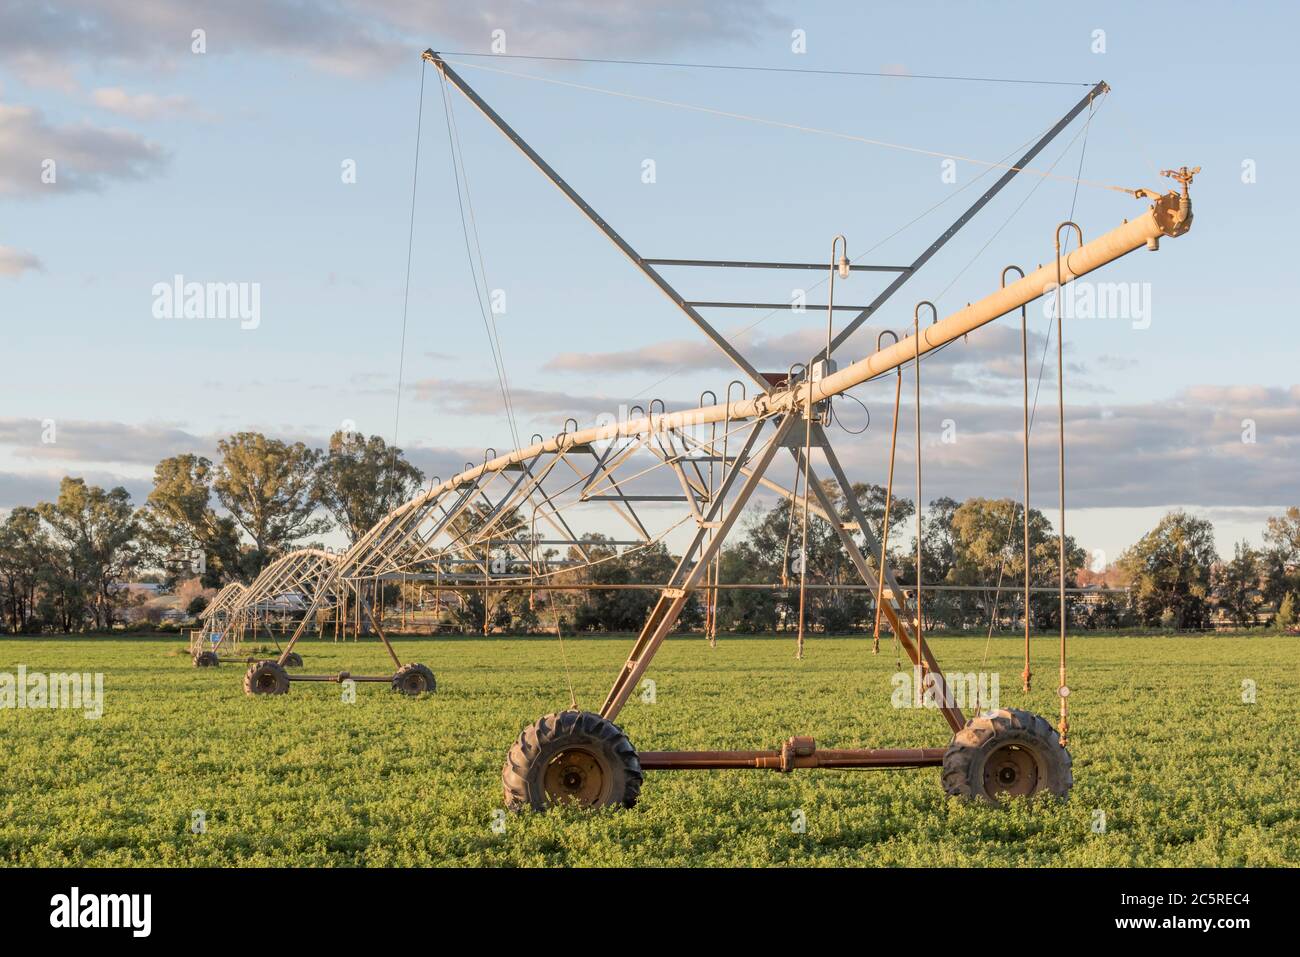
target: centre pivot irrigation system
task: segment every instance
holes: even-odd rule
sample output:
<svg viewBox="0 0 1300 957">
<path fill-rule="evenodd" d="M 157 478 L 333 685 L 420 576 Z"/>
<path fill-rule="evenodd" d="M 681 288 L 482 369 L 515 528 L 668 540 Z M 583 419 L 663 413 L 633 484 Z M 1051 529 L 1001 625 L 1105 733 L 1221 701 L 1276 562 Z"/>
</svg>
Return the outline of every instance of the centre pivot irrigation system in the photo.
<svg viewBox="0 0 1300 957">
<path fill-rule="evenodd" d="M 202 627 L 191 632 L 191 655 L 195 667 L 205 668 L 231 662 L 250 664 L 245 677 L 245 690 L 251 694 L 286 692 L 290 681 L 334 681 L 389 682 L 394 690 L 413 697 L 436 690 L 434 675 L 425 665 L 414 663 L 403 665 L 379 624 L 375 609 L 379 604 L 379 582 L 338 574 L 344 555 L 326 549 L 306 548 L 289 552 L 267 565 L 250 585 L 232 584 L 225 586 L 200 616 Z M 286 668 L 303 666 L 302 656 L 291 648 L 280 649 L 276 629 L 283 635 L 292 631 L 295 639 L 315 623 L 319 636 L 329 628 L 336 639 L 359 634 L 370 624 L 395 663 L 395 672 L 382 676 L 361 676 L 343 672 L 332 675 L 289 675 Z M 261 635 L 264 631 L 281 653 L 275 661 L 239 653 L 242 644 Z"/>
<path fill-rule="evenodd" d="M 351 583 L 336 580 L 329 572 L 339 556 L 325 549 L 303 548 L 284 554 L 267 565 L 248 587 L 233 582 L 222 589 L 200 616 L 201 627 L 191 632 L 191 657 L 196 668 L 214 667 L 224 662 L 252 663 L 258 659 L 240 655 L 241 644 L 265 633 L 278 648 L 277 627 L 283 635 L 291 623 L 295 624 L 317 592 L 326 589 L 326 609 L 341 614 L 346 606 Z M 301 657 L 295 652 L 288 657 L 288 666 L 302 666 Z M 336 636 L 346 628 L 336 620 L 334 625 Z M 323 616 L 317 615 L 322 632 L 327 622 Z"/>
<path fill-rule="evenodd" d="M 329 676 L 290 675 L 284 670 L 296 644 L 317 617 L 348 592 L 359 595 L 388 581 L 432 581 L 462 590 L 523 590 L 546 599 L 554 615 L 556 595 L 567 588 L 610 586 L 573 584 L 569 572 L 623 555 L 654 547 L 679 528 L 690 538 L 656 601 L 598 711 L 581 710 L 570 685 L 570 709 L 546 715 L 524 729 L 508 752 L 502 775 L 507 807 L 543 809 L 555 803 L 631 806 L 637 800 L 646 770 L 943 767 L 943 785 L 949 794 L 995 801 L 1004 795 L 1065 794 L 1072 784 L 1067 740 L 1063 400 L 1061 336 L 1057 336 L 1061 514 L 1059 726 L 1026 711 L 1004 708 L 968 720 L 953 700 L 925 632 L 919 550 L 914 586 L 902 586 L 866 516 L 826 431 L 833 399 L 870 380 L 896 374 L 895 435 L 903 366 L 911 366 L 917 383 L 917 519 L 921 501 L 921 359 L 1004 315 L 1021 310 L 1029 303 L 1142 247 L 1185 234 L 1193 221 L 1188 187 L 1196 170 L 1169 171 L 1182 191 L 1122 190 L 1151 203 L 1140 215 L 1088 243 L 1075 223 L 1058 226 L 1053 261 L 1028 273 L 1008 266 L 999 289 L 943 318 L 925 301 L 913 310 L 913 331 L 841 367 L 832 354 L 1006 185 L 1027 167 L 1045 146 L 1109 89 L 1099 82 L 1013 164 L 991 164 L 1003 172 L 972 205 L 906 266 L 850 262 L 838 236 L 828 264 L 643 258 L 436 51 L 422 54 L 440 74 L 453 143 L 448 85 L 463 95 L 740 369 L 748 380 L 732 380 L 722 401 L 706 392 L 697 408 L 669 411 L 658 399 L 585 429 L 569 419 L 562 431 L 501 455 L 495 450 L 392 511 L 345 552 L 316 568 L 310 599 L 278 661 L 254 664 L 244 683 L 249 694 L 285 693 L 293 680 L 335 680 Z M 615 721 L 689 601 L 703 598 L 708 622 L 720 587 L 718 556 L 741 514 L 760 489 L 784 498 L 801 519 L 805 553 L 809 518 L 828 523 L 883 618 L 925 685 L 938 690 L 939 709 L 954 736 L 946 747 L 819 749 L 812 738 L 795 736 L 772 751 L 637 751 Z M 827 346 L 781 372 L 763 373 L 701 315 L 703 307 L 756 308 L 770 303 L 690 301 L 665 279 L 656 266 L 829 271 L 829 293 L 827 311 Z M 836 306 L 833 281 L 856 271 L 893 275 L 867 306 Z M 214 603 L 207 620 L 238 628 L 257 603 L 258 584 Z M 593 509 L 616 516 L 629 530 L 625 540 L 597 542 L 577 531 Z M 799 644 L 802 653 L 807 569 L 801 559 L 799 573 Z M 831 317 L 847 307 L 857 313 L 836 332 Z M 1070 229 L 1078 238 L 1074 249 L 1062 253 L 1061 234 Z M 793 483 L 777 474 L 777 461 L 794 464 Z M 387 643 L 366 601 L 356 605 Z M 554 547 L 567 548 L 568 561 L 553 562 Z M 283 578 L 260 589 L 263 594 L 287 587 Z M 934 321 L 922 325 L 923 306 Z"/>
</svg>

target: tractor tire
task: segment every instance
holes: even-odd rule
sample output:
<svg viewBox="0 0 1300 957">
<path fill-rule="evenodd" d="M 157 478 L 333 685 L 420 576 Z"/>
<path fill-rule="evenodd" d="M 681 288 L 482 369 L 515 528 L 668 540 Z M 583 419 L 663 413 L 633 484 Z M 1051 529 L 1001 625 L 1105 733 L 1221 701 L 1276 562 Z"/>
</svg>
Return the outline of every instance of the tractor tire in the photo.
<svg viewBox="0 0 1300 957">
<path fill-rule="evenodd" d="M 570 710 L 550 714 L 524 729 L 508 754 L 502 773 L 505 803 L 510 811 L 543 811 L 554 805 L 570 804 L 582 807 L 635 806 L 644 778 L 635 748 L 617 725 L 592 712 Z"/>
<path fill-rule="evenodd" d="M 294 667 L 300 668 L 303 667 L 303 660 L 301 655 L 296 652 L 290 652 L 286 658 L 283 664 L 285 668 Z"/>
<path fill-rule="evenodd" d="M 257 661 L 250 666 L 244 677 L 244 690 L 247 695 L 286 695 L 290 689 L 290 681 L 286 670 L 273 660 Z"/>
<path fill-rule="evenodd" d="M 1005 798 L 1046 794 L 1065 799 L 1073 784 L 1071 755 L 1061 744 L 1057 731 L 1042 716 L 1016 709 L 1002 709 L 970 719 L 964 728 L 955 735 L 944 756 L 942 782 L 945 792 L 952 796 L 999 806 Z"/>
<path fill-rule="evenodd" d="M 199 668 L 218 667 L 220 663 L 217 653 L 209 650 L 206 650 L 194 655 L 192 660 L 195 667 Z"/>
<path fill-rule="evenodd" d="M 393 691 L 411 697 L 416 697 L 436 691 L 436 682 L 434 674 L 427 666 L 419 663 L 409 663 L 400 667 L 392 679 L 391 686 Z"/>
</svg>

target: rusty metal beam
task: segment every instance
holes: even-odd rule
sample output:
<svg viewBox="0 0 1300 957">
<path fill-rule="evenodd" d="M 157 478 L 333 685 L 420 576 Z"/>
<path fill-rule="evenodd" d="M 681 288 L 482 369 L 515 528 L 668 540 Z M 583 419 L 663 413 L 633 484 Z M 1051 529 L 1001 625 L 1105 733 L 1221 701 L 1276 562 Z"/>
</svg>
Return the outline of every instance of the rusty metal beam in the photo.
<svg viewBox="0 0 1300 957">
<path fill-rule="evenodd" d="M 942 765 L 946 748 L 856 749 L 817 749 L 811 738 L 791 738 L 781 750 L 759 751 L 646 751 L 637 753 L 642 770 L 704 770 L 761 769 L 788 772 L 798 769 L 825 768 L 853 769 L 886 768 L 916 768 Z"/>
</svg>

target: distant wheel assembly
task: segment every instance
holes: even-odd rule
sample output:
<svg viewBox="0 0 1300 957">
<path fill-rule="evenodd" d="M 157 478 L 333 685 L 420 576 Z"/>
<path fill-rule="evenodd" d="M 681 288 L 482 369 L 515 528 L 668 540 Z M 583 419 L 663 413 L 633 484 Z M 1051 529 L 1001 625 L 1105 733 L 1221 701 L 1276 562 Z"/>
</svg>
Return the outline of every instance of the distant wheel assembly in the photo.
<svg viewBox="0 0 1300 957">
<path fill-rule="evenodd" d="M 250 666 L 244 677 L 244 692 L 250 695 L 279 695 L 288 694 L 290 687 L 289 676 L 285 668 L 275 661 L 259 661 Z"/>
<path fill-rule="evenodd" d="M 400 667 L 392 677 L 391 684 L 393 691 L 412 697 L 436 692 L 436 682 L 434 674 L 427 666 L 419 663 L 409 663 Z"/>
<path fill-rule="evenodd" d="M 292 682 L 353 684 L 358 683 L 388 683 L 393 691 L 409 697 L 417 697 L 436 692 L 436 681 L 433 672 L 425 664 L 411 663 L 398 667 L 396 673 L 379 675 L 359 675 L 344 671 L 333 674 L 289 674 L 288 667 L 302 667 L 302 658 L 290 651 L 283 664 L 277 660 L 253 660 L 244 677 L 244 692 L 249 695 L 280 695 L 288 693 Z"/>
<path fill-rule="evenodd" d="M 192 657 L 194 666 L 198 668 L 206 668 L 219 666 L 220 660 L 216 652 L 212 651 L 202 651 Z"/>
<path fill-rule="evenodd" d="M 944 756 L 942 782 L 948 795 L 997 805 L 1007 798 L 1045 794 L 1066 798 L 1073 782 L 1071 754 L 1061 744 L 1057 732 L 1043 716 L 1016 709 L 1002 709 L 972 719 L 955 735 Z"/>
<path fill-rule="evenodd" d="M 643 776 L 636 751 L 623 731 L 611 721 L 591 712 L 571 710 L 547 715 L 525 729 L 509 752 L 502 773 L 505 802 L 508 809 L 544 811 L 550 806 L 565 804 L 589 808 L 612 806 L 631 808 L 639 799 Z"/>
</svg>

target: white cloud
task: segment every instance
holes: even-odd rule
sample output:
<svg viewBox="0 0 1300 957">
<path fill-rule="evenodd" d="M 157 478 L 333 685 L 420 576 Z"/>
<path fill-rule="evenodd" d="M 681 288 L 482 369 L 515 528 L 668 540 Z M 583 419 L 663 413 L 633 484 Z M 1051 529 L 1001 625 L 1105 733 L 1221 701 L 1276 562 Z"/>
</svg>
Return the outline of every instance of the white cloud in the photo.
<svg viewBox="0 0 1300 957">
<path fill-rule="evenodd" d="M 111 421 L 53 420 L 53 442 L 45 442 L 46 426 L 42 419 L 0 418 L 0 446 L 10 447 L 15 458 L 46 462 L 55 461 L 153 465 L 163 458 L 185 452 L 213 456 L 215 449 L 215 439 L 194 434 L 173 425 L 157 424 L 129 424 Z"/>
<path fill-rule="evenodd" d="M 109 61 L 174 65 L 191 56 L 191 31 L 206 30 L 208 55 L 262 52 L 298 57 L 335 73 L 386 72 L 410 62 L 425 45 L 488 52 L 493 30 L 505 30 L 508 52 L 596 57 L 648 55 L 703 44 L 752 40 L 760 30 L 777 22 L 765 3 L 725 0 L 702 4 L 694 0 L 665 0 L 652 4 L 630 0 L 554 0 L 543 7 L 532 0 L 481 0 L 471 5 L 458 0 L 335 0 L 305 7 L 297 0 L 234 2 L 227 0 L 53 0 L 7 6 L 0 29 L 0 59 L 35 73 L 42 64 L 61 64 L 62 79 L 47 71 L 47 82 L 72 83 L 66 64 L 72 58 L 84 63 Z"/>
<path fill-rule="evenodd" d="M 65 60 L 30 52 L 22 52 L 10 59 L 10 65 L 16 75 L 29 86 L 53 90 L 68 95 L 76 94 L 78 86 L 73 67 Z"/>
<path fill-rule="evenodd" d="M 0 246 L 0 276 L 17 277 L 27 270 L 40 271 L 44 268 L 40 260 L 32 254 L 9 246 Z"/>
<path fill-rule="evenodd" d="M 111 112 L 137 119 L 146 120 L 182 112 L 191 108 L 191 101 L 187 97 L 180 95 L 160 95 L 148 93 L 131 94 L 119 87 L 103 87 L 95 90 L 92 94 L 92 100 L 98 106 Z"/>
<path fill-rule="evenodd" d="M 1300 503 L 1300 478 L 1292 465 L 1300 453 L 1300 388 L 1214 387 L 1200 385 L 1163 400 L 1146 403 L 1068 406 L 1066 421 L 1067 502 L 1071 508 L 1192 505 L 1217 508 L 1274 506 L 1277 502 Z M 998 404 L 941 396 L 923 406 L 925 497 L 1018 496 L 1021 485 L 1021 410 L 1018 403 Z M 1054 507 L 1056 496 L 1056 436 L 1054 400 L 1038 407 L 1033 430 L 1031 474 L 1035 507 Z M 836 439 L 836 450 L 862 470 L 854 479 L 880 481 L 885 469 L 891 401 L 873 405 L 873 429 L 860 439 Z M 905 405 L 900 416 L 899 456 L 910 470 L 912 415 Z M 1242 422 L 1247 418 L 1256 421 L 1255 443 L 1242 442 Z M 941 430 L 945 419 L 952 420 L 955 442 L 941 442 Z"/>
<path fill-rule="evenodd" d="M 617 413 L 621 404 L 632 400 L 626 397 L 616 398 L 594 394 L 580 395 L 560 391 L 512 387 L 510 393 L 512 404 L 523 424 L 533 424 L 537 421 L 553 422 L 558 432 L 564 415 L 589 420 L 602 413 Z M 471 381 L 436 378 L 426 378 L 411 384 L 409 390 L 418 401 L 430 402 L 448 411 L 466 415 L 504 417 L 504 405 L 500 387 L 495 381 L 483 380 Z M 672 409 L 685 407 L 683 403 L 668 402 L 666 407 Z M 533 415 L 531 422 L 526 415 Z"/>
<path fill-rule="evenodd" d="M 60 483 L 67 473 L 58 471 L 45 471 L 28 473 L 0 472 L 0 509 L 10 509 L 20 506 L 31 507 L 42 501 L 51 502 L 57 499 Z M 138 505 L 143 503 L 152 487 L 149 482 L 104 471 L 77 472 L 74 477 L 83 477 L 88 484 L 104 488 L 125 487 L 130 494 L 133 502 Z"/>
<path fill-rule="evenodd" d="M 1300 387 L 1197 386 L 1158 402 L 1072 406 L 1067 409 L 1067 496 L 1070 509 L 1083 511 L 1071 532 L 1082 541 L 1092 541 L 1090 524 L 1099 520 L 1086 510 L 1115 510 L 1116 515 L 1149 516 L 1150 510 L 1183 506 L 1205 510 L 1217 521 L 1254 526 L 1281 504 L 1300 504 L 1300 481 L 1293 464 L 1300 456 Z M 148 480 L 122 477 L 122 471 L 141 474 L 166 456 L 192 452 L 215 458 L 217 436 L 196 434 L 174 424 L 132 424 L 108 421 L 58 421 L 57 443 L 43 446 L 39 419 L 0 418 L 0 444 L 12 463 L 31 461 L 32 470 L 0 473 L 0 508 L 51 498 L 66 471 L 84 475 L 99 485 L 126 484 L 138 503 L 148 494 Z M 924 430 L 925 498 L 1019 497 L 1021 486 L 1020 408 L 1018 402 L 992 403 L 940 395 L 925 404 Z M 862 436 L 849 436 L 832 426 L 830 437 L 852 480 L 885 484 L 892 388 L 854 390 L 872 408 L 873 426 Z M 517 406 L 554 424 L 546 434 L 557 432 L 563 416 L 574 415 L 586 426 L 601 412 L 618 412 L 618 401 L 540 390 L 515 390 Z M 501 417 L 496 383 L 429 379 L 410 387 L 418 397 L 443 403 L 460 414 Z M 1033 505 L 1054 514 L 1056 499 L 1056 442 L 1054 406 L 1040 406 L 1032 449 Z M 482 449 L 407 444 L 404 453 L 428 475 L 446 478 L 482 458 Z M 909 498 L 912 455 L 910 409 L 902 406 L 896 480 L 899 494 Z M 329 436 L 269 429 L 266 434 L 324 449 Z M 852 428 L 861 425 L 860 409 L 836 405 Z M 1255 420 L 1255 443 L 1242 443 L 1242 419 Z M 946 445 L 940 438 L 945 418 L 953 420 L 956 441 Z M 1147 529 L 1134 527 L 1126 534 L 1130 542 Z"/>
<path fill-rule="evenodd" d="M 924 358 L 923 363 L 926 392 L 977 392 L 985 396 L 1019 394 L 1022 373 L 1019 330 L 1009 325 L 991 324 L 970 340 L 958 340 Z M 702 371 L 732 371 L 736 368 L 725 354 L 702 336 L 657 342 L 621 351 L 558 353 L 542 365 L 544 371 L 580 374 L 586 376 L 606 374 L 623 377 L 631 371 L 653 376 Z M 805 329 L 769 336 L 739 334 L 733 329 L 724 333 L 742 355 L 762 372 L 786 372 L 794 362 L 805 362 L 826 343 L 824 330 Z M 842 367 L 874 350 L 880 329 L 864 325 L 835 354 Z M 1075 362 L 1069 366 L 1071 389 L 1105 393 L 1110 389 L 1091 377 L 1086 366 Z M 1027 341 L 1032 379 L 1037 376 L 1045 341 L 1041 333 L 1030 331 Z M 1055 362 L 1050 360 L 1043 369 L 1043 384 L 1055 383 Z"/>
<path fill-rule="evenodd" d="M 71 125 L 53 125 L 36 108 L 0 104 L 0 195 L 32 197 L 65 191 L 98 190 L 109 180 L 139 180 L 155 174 L 164 166 L 166 159 L 163 148 L 130 131 L 97 127 L 86 123 Z M 42 181 L 47 170 L 53 170 L 53 182 Z"/>
</svg>

